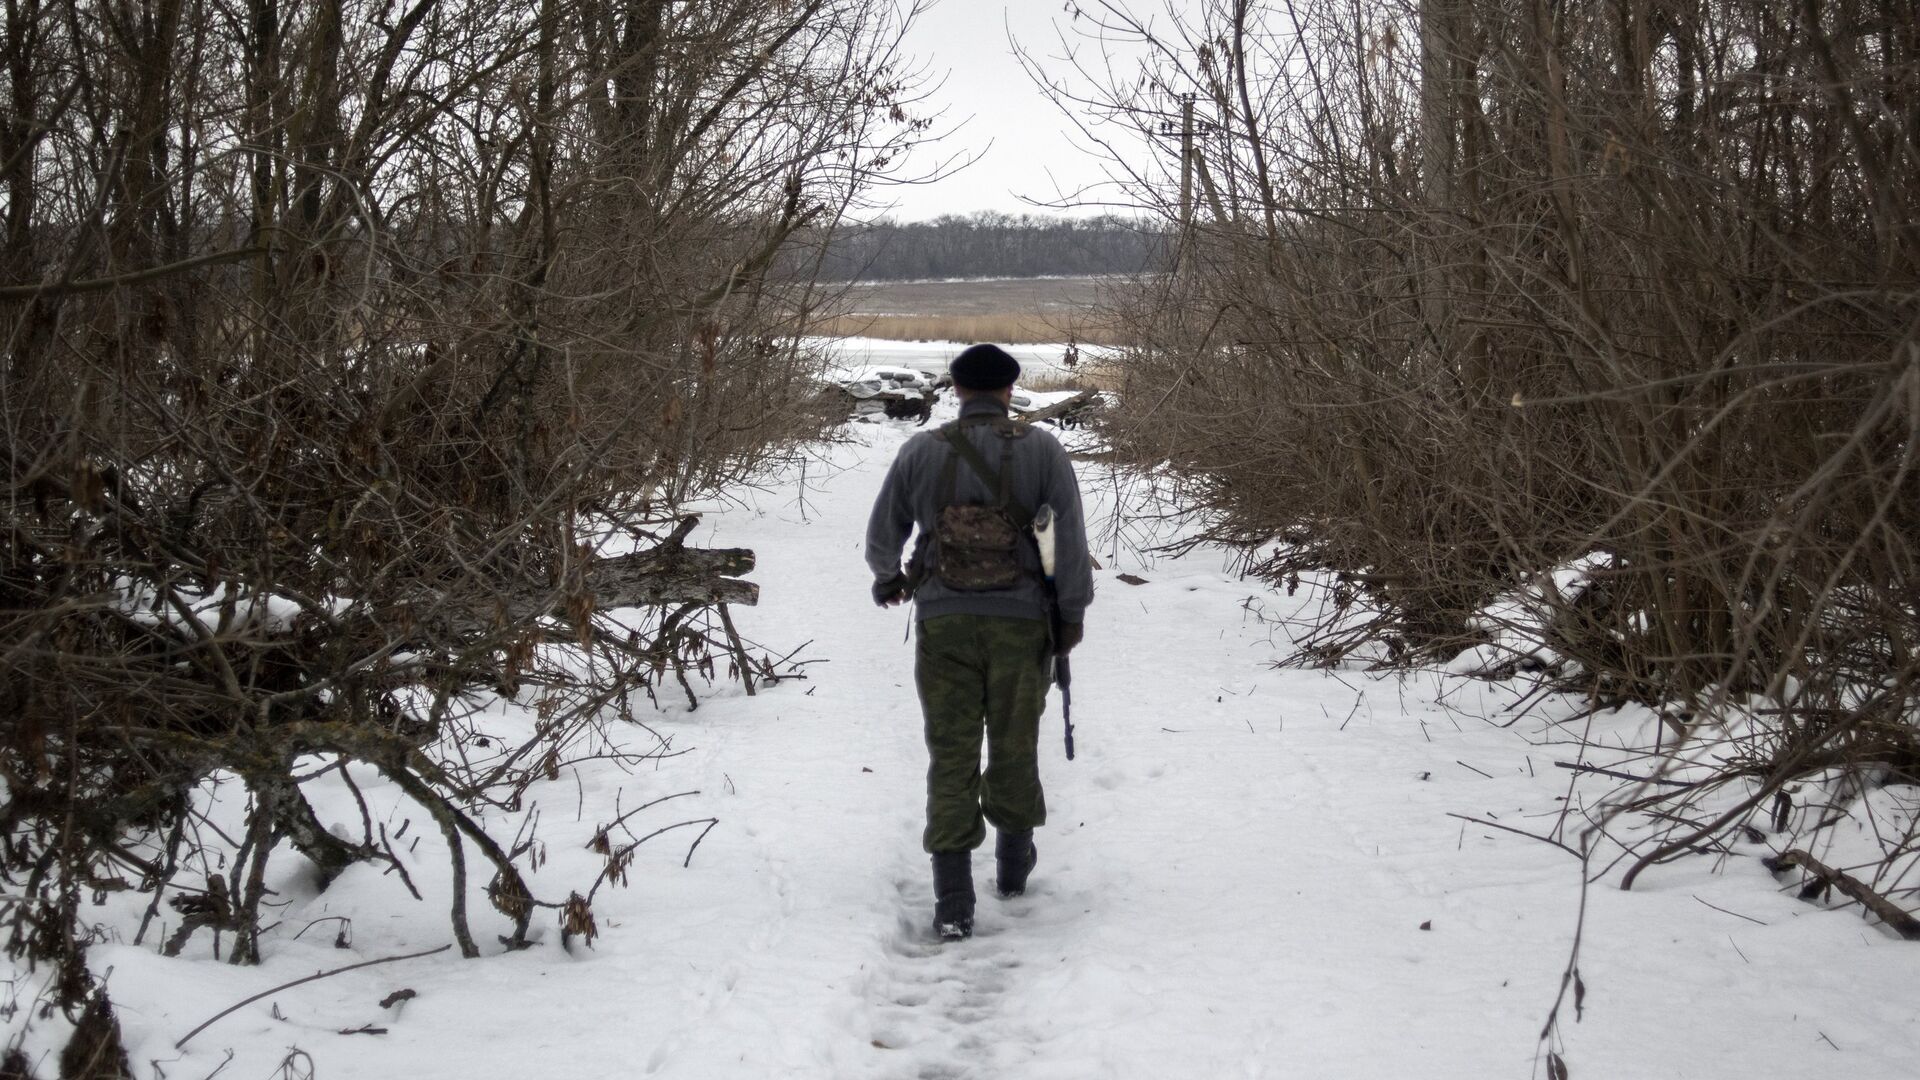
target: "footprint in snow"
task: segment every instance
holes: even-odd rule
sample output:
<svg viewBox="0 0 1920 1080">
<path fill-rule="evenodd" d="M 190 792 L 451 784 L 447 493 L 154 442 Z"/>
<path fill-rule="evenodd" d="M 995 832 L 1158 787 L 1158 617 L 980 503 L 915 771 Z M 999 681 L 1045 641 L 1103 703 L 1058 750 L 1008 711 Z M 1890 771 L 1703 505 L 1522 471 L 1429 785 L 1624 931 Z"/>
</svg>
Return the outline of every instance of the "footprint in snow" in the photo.
<svg viewBox="0 0 1920 1080">
<path fill-rule="evenodd" d="M 1018 1014 L 1009 1015 L 1004 1000 L 1023 963 L 1018 952 L 1026 935 L 1014 931 L 1012 920 L 1024 920 L 1033 907 L 1029 901 L 1003 901 L 993 894 L 991 879 L 976 882 L 981 894 L 974 939 L 953 944 L 937 940 L 930 926 L 931 886 L 915 878 L 902 877 L 893 882 L 898 912 L 892 926 L 882 932 L 883 964 L 864 988 L 875 1020 L 871 1042 L 877 1051 L 938 1054 L 938 1060 L 901 1062 L 921 1078 L 987 1077 L 999 1074 L 998 1063 L 1008 1054 L 1026 1055 L 1040 1036 Z"/>
</svg>

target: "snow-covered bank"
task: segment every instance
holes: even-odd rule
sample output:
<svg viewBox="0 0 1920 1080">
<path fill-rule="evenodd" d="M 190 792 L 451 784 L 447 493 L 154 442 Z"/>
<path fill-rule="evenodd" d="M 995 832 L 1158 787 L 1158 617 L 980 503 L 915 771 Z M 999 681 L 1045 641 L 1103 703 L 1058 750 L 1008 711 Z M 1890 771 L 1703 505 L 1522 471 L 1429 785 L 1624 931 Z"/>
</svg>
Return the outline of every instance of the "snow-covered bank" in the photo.
<svg viewBox="0 0 1920 1080">
<path fill-rule="evenodd" d="M 1216 551 L 1153 560 L 1120 541 L 1100 544 L 1099 596 L 1074 666 L 1078 761 L 1065 762 L 1051 705 L 1043 761 L 1051 812 L 1030 894 L 1011 903 L 983 895 L 977 939 L 946 948 L 930 940 L 926 861 L 918 848 L 923 763 L 906 612 L 873 607 L 859 553 L 865 516 L 890 457 L 914 428 L 875 422 L 709 516 L 691 542 L 756 550 L 762 604 L 736 613 L 742 630 L 778 656 L 797 648 L 807 680 L 711 694 L 696 713 L 664 694 L 665 711 L 636 714 L 672 751 L 630 771 L 592 762 L 533 789 L 518 816 L 488 819 L 501 837 L 527 823 L 545 858 L 528 883 L 544 899 L 587 888 L 605 861 L 587 848 L 601 825 L 653 798 L 698 791 L 635 816 L 623 837 L 714 816 L 721 822 L 686 860 L 696 826 L 648 840 L 620 886 L 596 896 L 597 940 L 562 951 L 552 911 L 534 949 L 503 955 L 480 873 L 468 879 L 481 961 L 440 954 L 295 986 L 237 1010 L 175 1050 L 174 1043 L 221 1008 L 314 971 L 434 947 L 449 940 L 439 835 L 389 784 L 354 774 L 405 853 L 422 902 L 397 877 L 362 865 L 320 894 L 289 852 L 273 885 L 282 904 L 258 969 L 214 961 L 202 937 L 178 960 L 129 944 L 138 909 L 103 909 L 116 942 L 96 946 L 142 1079 L 221 1076 L 270 1077 L 296 1047 L 319 1077 L 909 1078 L 1520 1077 L 1543 1074 L 1536 1043 L 1572 944 L 1580 891 L 1577 863 L 1555 847 L 1449 814 L 1546 834 L 1569 793 L 1578 804 L 1599 790 L 1553 766 L 1578 751 L 1548 720 L 1575 707 L 1549 702 L 1504 729 L 1531 683 L 1272 669 L 1290 612 L 1311 602 L 1236 579 Z M 1689 859 L 1652 871 L 1632 893 L 1592 888 L 1580 956 L 1584 1020 L 1565 1019 L 1563 1051 L 1575 1078 L 1909 1077 L 1920 1039 L 1920 972 L 1910 948 L 1847 911 L 1799 902 L 1745 856 Z M 1088 464 L 1082 473 L 1095 533 L 1139 493 Z M 536 692 L 498 710 L 497 736 L 510 740 L 538 718 Z M 649 730 L 621 724 L 615 734 L 637 751 L 656 746 Z M 1594 739 L 1643 721 L 1596 717 Z"/>
<path fill-rule="evenodd" d="M 877 366 L 901 367 L 928 373 L 943 373 L 953 357 L 966 347 L 966 343 L 944 342 L 914 342 L 865 337 L 851 337 L 839 339 L 805 339 L 841 358 L 842 366 L 849 368 Z M 1085 373 L 1083 367 L 1110 357 L 1115 350 L 1104 346 L 1081 344 L 1078 348 L 1078 361 L 1082 369 L 1070 368 L 1065 363 L 1067 345 L 1063 344 L 1010 344 L 1001 346 L 1021 364 L 1023 384 L 1039 380 L 1068 378 Z"/>
</svg>

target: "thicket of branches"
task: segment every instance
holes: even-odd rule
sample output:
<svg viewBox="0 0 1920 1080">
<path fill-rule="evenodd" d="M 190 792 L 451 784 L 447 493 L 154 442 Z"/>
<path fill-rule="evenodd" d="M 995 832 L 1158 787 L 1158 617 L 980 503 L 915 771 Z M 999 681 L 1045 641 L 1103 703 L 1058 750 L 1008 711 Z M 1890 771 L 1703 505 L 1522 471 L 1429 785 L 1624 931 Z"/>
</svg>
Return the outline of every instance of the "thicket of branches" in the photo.
<svg viewBox="0 0 1920 1080">
<path fill-rule="evenodd" d="M 1544 621 L 1519 628 L 1564 657 L 1594 700 L 1673 706 L 1678 740 L 1735 706 L 1756 706 L 1757 727 L 1724 749 L 1721 778 L 1745 778 L 1737 798 L 1636 854 L 1649 866 L 1743 820 L 1797 778 L 1848 761 L 1920 767 L 1920 460 L 1920 26 L 1906 2 L 1721 0 L 1554 5 L 1534 0 L 1435 0 L 1397 6 L 1341 0 L 1217 1 L 1151 23 L 1108 15 L 1106 32 L 1131 36 L 1151 54 L 1144 76 L 1085 103 L 1143 132 L 1164 154 L 1136 179 L 1166 222 L 1188 226 L 1177 272 L 1121 298 L 1134 338 L 1110 435 L 1136 461 L 1170 464 L 1215 516 L 1217 537 L 1276 552 L 1256 567 L 1276 582 L 1336 570 L 1329 622 L 1302 653 L 1310 660 L 1444 658 L 1488 638 L 1482 611 L 1499 596 L 1531 595 Z M 1182 96 L 1196 115 L 1189 202 L 1180 200 Z"/>
<path fill-rule="evenodd" d="M 824 239 L 817 272 L 824 281 L 874 281 L 960 277 L 1010 277 L 1137 274 L 1156 267 L 1166 242 L 1157 222 L 1138 222 L 1110 215 L 1081 219 L 1066 217 L 984 211 L 965 215 L 944 215 L 925 222 L 899 222 L 885 219 L 857 226 L 841 226 Z"/>
<path fill-rule="evenodd" d="M 234 961 L 255 959 L 266 857 L 288 839 L 328 877 L 384 854 L 372 838 L 329 835 L 304 799 L 295 761 L 376 766 L 428 810 L 451 845 L 456 879 L 470 858 L 521 942 L 538 906 L 502 845 L 476 823 L 474 808 L 506 804 L 565 759 L 583 731 L 704 649 L 697 605 L 610 616 L 592 592 L 595 546 L 610 536 L 661 543 L 687 501 L 727 488 L 821 428 L 811 357 L 796 351 L 807 286 L 769 284 L 764 271 L 800 229 L 823 229 L 923 126 L 907 116 L 913 81 L 894 56 L 901 13 L 881 0 L 536 0 L 505 4 L 450 0 L 8 0 L 0 88 L 0 364 L 0 870 L 9 954 L 56 967 L 67 1007 L 87 996 L 88 899 L 103 888 L 185 893 L 197 919 L 235 934 Z M 216 772 L 245 784 L 248 823 L 227 878 L 188 875 L 193 787 Z M 475 764 L 456 752 L 473 694 L 525 685 L 543 687 L 537 738 Z M 476 951 L 455 888 L 454 931 L 464 952 Z M 554 639 L 573 643 L 568 665 L 551 658 Z"/>
</svg>

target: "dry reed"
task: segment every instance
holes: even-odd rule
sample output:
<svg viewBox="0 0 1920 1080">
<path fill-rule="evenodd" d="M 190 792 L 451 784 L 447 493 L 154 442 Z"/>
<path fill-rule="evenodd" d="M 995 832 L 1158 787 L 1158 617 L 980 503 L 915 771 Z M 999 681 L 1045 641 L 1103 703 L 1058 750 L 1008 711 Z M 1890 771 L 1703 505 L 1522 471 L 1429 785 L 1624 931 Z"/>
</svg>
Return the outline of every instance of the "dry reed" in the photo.
<svg viewBox="0 0 1920 1080">
<path fill-rule="evenodd" d="M 905 341 L 995 342 L 1005 344 L 1040 344 L 1074 340 L 1090 344 L 1120 345 L 1122 338 L 1120 331 L 1102 312 L 1091 310 L 1066 315 L 1035 312 L 1008 312 L 980 315 L 843 314 L 818 323 L 819 331 L 830 336 L 855 336 Z"/>
</svg>

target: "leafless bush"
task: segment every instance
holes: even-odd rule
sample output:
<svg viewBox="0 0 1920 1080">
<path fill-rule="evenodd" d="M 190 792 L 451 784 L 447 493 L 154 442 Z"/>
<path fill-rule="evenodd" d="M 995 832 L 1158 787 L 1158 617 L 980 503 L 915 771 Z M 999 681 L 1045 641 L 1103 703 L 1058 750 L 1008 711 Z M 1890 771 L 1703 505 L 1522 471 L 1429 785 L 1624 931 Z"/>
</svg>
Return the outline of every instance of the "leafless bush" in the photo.
<svg viewBox="0 0 1920 1080">
<path fill-rule="evenodd" d="M 1134 187 L 1186 238 L 1171 278 L 1140 281 L 1121 305 L 1133 341 L 1110 437 L 1139 462 L 1170 464 L 1214 515 L 1216 537 L 1264 549 L 1256 569 L 1278 582 L 1333 570 L 1332 618 L 1303 658 L 1330 663 L 1358 653 L 1392 664 L 1446 656 L 1489 638 L 1481 612 L 1499 596 L 1535 589 L 1551 612 L 1544 642 L 1576 663 L 1577 687 L 1600 701 L 1678 705 L 1681 741 L 1732 706 L 1759 706 L 1765 718 L 1721 777 L 1750 780 L 1734 805 L 1640 853 L 1646 866 L 1745 819 L 1793 779 L 1838 762 L 1916 760 L 1920 369 L 1920 32 L 1903 4 L 1713 0 L 1661 5 L 1445 0 L 1386 7 L 1349 0 L 1297 0 L 1272 6 L 1222 1 L 1147 22 L 1113 15 L 1102 30 L 1141 41 L 1153 60 L 1079 103 L 1168 149 L 1165 159 L 1132 163 Z M 1185 99 L 1196 118 L 1184 201 L 1179 147 Z M 1558 592 L 1546 575 L 1580 562 L 1589 567 L 1579 588 Z"/>
<path fill-rule="evenodd" d="M 700 604 L 611 612 L 591 573 L 602 543 L 665 544 L 685 502 L 726 489 L 821 429 L 812 358 L 795 343 L 812 307 L 805 283 L 771 284 L 763 271 L 799 228 L 825 228 L 917 133 L 893 5 L 864 0 L 480 4 L 458 0 L 104 4 L 25 0 L 6 5 L 0 188 L 7 237 L 0 255 L 1 408 L 6 476 L 0 561 L 0 870 L 9 884 L 10 954 L 56 965 L 70 1011 L 86 999 L 84 898 L 95 888 L 185 889 L 209 924 L 235 933 L 234 960 L 256 959 L 265 860 L 287 838 L 329 877 L 355 862 L 385 858 L 371 837 L 346 841 L 320 828 L 293 772 L 295 760 L 374 765 L 429 811 L 450 845 L 456 879 L 469 849 L 494 879 L 487 893 L 523 941 L 538 901 L 474 809 L 507 804 L 568 756 L 583 732 L 667 675 L 717 663 Z M 228 880 L 176 881 L 193 786 L 217 771 L 239 779 L 250 797 L 247 829 Z M 540 731 L 531 744 L 476 764 L 458 756 L 472 691 L 540 687 Z M 464 953 L 477 955 L 457 887 L 452 922 Z"/>
</svg>

